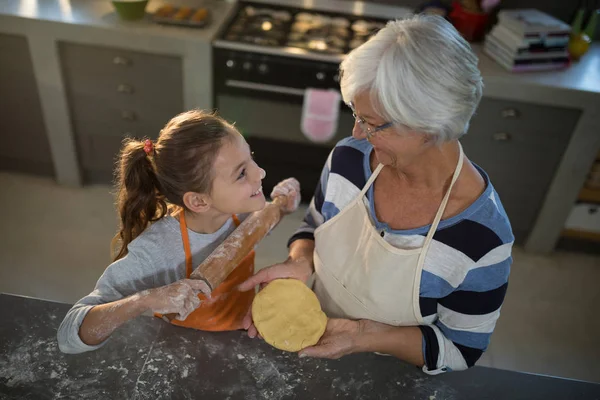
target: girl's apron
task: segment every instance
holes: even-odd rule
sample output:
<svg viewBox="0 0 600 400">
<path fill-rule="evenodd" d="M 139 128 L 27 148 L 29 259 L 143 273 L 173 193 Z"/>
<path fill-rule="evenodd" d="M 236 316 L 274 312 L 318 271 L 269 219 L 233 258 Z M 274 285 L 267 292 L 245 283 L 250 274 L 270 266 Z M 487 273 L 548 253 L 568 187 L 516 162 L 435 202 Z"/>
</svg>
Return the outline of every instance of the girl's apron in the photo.
<svg viewBox="0 0 600 400">
<path fill-rule="evenodd" d="M 203 294 L 198 295 L 202 304 L 183 321 L 174 319 L 170 322 L 175 325 L 207 331 L 225 331 L 243 329 L 242 321 L 250 308 L 255 295 L 255 291 L 241 292 L 236 287 L 249 278 L 254 274 L 254 264 L 255 252 L 251 251 L 226 279 L 223 283 L 212 292 L 211 298 L 208 302 Z M 192 257 L 185 215 L 183 211 L 179 213 L 181 233 L 185 255 L 186 269 L 186 278 L 189 278 L 193 270 Z M 237 227 L 241 223 L 234 214 L 233 218 Z M 163 317 L 159 313 L 156 317 Z"/>
</svg>

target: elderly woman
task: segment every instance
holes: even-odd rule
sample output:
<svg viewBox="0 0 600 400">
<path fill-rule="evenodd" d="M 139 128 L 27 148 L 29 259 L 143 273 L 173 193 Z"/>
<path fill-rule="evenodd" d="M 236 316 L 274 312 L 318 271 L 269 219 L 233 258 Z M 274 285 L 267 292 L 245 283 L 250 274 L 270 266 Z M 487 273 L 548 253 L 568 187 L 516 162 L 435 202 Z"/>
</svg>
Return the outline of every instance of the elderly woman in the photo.
<svg viewBox="0 0 600 400">
<path fill-rule="evenodd" d="M 288 260 L 261 271 L 242 285 L 242 291 L 277 278 L 294 278 L 306 282 L 315 273 L 314 290 L 330 320 L 324 335 L 317 345 L 303 350 L 299 356 L 334 358 L 357 352 L 377 352 L 391 355 L 416 365 L 429 374 L 471 368 L 487 348 L 506 292 L 514 238 L 505 211 L 487 173 L 466 158 L 458 139 L 465 134 L 482 95 L 482 81 L 476 57 L 467 43 L 450 24 L 440 17 L 416 16 L 406 20 L 391 22 L 368 42 L 351 52 L 341 65 L 341 91 L 356 120 L 352 136 L 338 143 L 329 157 L 302 226 L 290 240 Z M 252 338 L 257 333 L 248 316 L 245 323 Z"/>
</svg>

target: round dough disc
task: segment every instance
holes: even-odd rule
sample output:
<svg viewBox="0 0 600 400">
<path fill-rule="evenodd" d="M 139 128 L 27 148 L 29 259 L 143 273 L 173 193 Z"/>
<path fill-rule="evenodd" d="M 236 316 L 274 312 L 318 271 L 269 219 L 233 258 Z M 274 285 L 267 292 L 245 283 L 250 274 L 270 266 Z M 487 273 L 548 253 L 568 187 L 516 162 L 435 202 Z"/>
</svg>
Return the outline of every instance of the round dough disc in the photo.
<svg viewBox="0 0 600 400">
<path fill-rule="evenodd" d="M 253 321 L 258 331 L 267 343 L 278 349 L 291 352 L 297 352 L 306 347 L 315 345 L 324 333 L 327 323 L 327 318 L 316 295 L 301 281 L 294 279 L 279 279 L 273 281 L 257 294 L 253 302 L 252 309 Z"/>
</svg>

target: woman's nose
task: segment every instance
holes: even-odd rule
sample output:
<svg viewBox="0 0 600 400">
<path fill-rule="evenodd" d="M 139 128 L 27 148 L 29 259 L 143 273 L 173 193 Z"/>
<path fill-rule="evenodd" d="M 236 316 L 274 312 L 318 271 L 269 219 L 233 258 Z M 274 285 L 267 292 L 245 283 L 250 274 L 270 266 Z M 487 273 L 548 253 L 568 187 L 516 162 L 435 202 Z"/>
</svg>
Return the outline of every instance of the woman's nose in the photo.
<svg viewBox="0 0 600 400">
<path fill-rule="evenodd" d="M 356 139 L 364 139 L 366 138 L 366 134 L 365 134 L 357 121 L 355 121 L 352 132 L 352 136 Z"/>
</svg>

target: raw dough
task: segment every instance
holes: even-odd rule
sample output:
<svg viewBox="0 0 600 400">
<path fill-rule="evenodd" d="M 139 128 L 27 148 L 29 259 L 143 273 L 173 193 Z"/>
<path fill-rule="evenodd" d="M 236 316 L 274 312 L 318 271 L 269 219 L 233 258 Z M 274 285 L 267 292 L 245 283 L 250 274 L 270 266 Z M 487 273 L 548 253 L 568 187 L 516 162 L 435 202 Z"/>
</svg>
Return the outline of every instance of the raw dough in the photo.
<svg viewBox="0 0 600 400">
<path fill-rule="evenodd" d="M 320 303 L 314 292 L 307 287 L 303 282 L 295 279 L 279 279 L 273 281 L 257 294 L 253 302 L 252 309 L 253 321 L 258 331 L 267 343 L 278 349 L 291 352 L 296 352 L 306 347 L 315 345 L 324 333 L 327 323 L 327 317 L 321 309 Z"/>
</svg>

